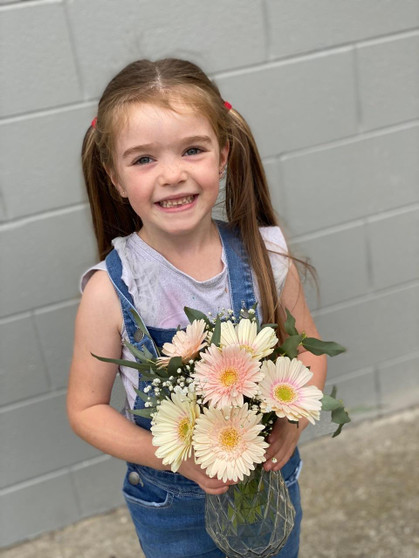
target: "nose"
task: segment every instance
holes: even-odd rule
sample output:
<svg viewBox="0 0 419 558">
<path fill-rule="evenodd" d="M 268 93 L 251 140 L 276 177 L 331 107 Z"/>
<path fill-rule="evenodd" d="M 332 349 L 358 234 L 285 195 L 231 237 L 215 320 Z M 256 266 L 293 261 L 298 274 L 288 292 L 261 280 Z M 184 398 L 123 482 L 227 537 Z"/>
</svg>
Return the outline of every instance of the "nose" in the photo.
<svg viewBox="0 0 419 558">
<path fill-rule="evenodd" d="M 162 162 L 161 165 L 160 180 L 160 184 L 164 186 L 176 185 L 185 181 L 187 177 L 187 173 L 181 161 L 177 160 L 169 160 L 171 161 Z"/>
</svg>

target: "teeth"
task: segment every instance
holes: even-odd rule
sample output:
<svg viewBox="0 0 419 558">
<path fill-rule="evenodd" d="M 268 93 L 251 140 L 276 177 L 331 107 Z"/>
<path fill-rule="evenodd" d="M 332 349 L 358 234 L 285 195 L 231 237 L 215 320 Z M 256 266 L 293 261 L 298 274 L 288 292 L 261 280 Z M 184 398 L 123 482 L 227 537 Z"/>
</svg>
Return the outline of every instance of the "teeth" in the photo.
<svg viewBox="0 0 419 558">
<path fill-rule="evenodd" d="M 166 200 L 159 202 L 160 206 L 164 207 L 165 208 L 169 208 L 183 205 L 191 203 L 193 200 L 194 196 L 187 196 L 187 197 L 174 200 Z"/>
</svg>

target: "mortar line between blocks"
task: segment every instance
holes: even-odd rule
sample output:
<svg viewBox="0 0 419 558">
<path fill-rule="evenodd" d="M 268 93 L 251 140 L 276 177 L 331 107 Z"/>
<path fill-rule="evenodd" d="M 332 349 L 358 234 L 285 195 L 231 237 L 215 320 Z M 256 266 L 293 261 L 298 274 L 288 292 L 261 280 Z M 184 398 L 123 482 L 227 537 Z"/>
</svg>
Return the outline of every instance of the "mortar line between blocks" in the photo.
<svg viewBox="0 0 419 558">
<path fill-rule="evenodd" d="M 414 279 L 409 281 L 380 289 L 376 289 L 375 291 L 358 296 L 351 299 L 335 303 L 313 311 L 313 317 L 317 317 L 329 314 L 331 312 L 337 311 L 356 306 L 360 304 L 369 302 L 398 293 L 419 287 L 419 279 Z"/>
<path fill-rule="evenodd" d="M 32 308 L 12 314 L 5 316 L 0 317 L 0 325 L 6 325 L 9 323 L 23 319 L 31 318 L 32 314 L 35 318 L 38 316 L 52 311 L 64 309 L 78 304 L 80 300 L 79 296 L 78 298 L 72 298 L 57 302 L 46 304 L 42 306 Z"/>
<path fill-rule="evenodd" d="M 88 202 L 84 202 L 75 204 L 63 208 L 59 208 L 45 211 L 34 215 L 25 216 L 14 219 L 4 223 L 0 223 L 0 233 L 4 231 L 12 230 L 18 227 L 24 226 L 35 222 L 53 217 L 61 216 L 70 214 L 75 212 L 81 210 L 87 209 L 89 207 Z"/>
</svg>

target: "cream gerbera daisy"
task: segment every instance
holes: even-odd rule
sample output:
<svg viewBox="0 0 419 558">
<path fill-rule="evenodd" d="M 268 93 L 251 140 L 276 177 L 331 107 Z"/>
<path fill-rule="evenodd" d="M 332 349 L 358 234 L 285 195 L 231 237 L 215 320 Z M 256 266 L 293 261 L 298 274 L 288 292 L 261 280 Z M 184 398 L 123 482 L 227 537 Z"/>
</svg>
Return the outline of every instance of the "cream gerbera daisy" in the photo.
<svg viewBox="0 0 419 558">
<path fill-rule="evenodd" d="M 213 408 L 207 409 L 197 419 L 193 437 L 193 445 L 196 460 L 210 477 L 216 477 L 225 482 L 229 480 L 234 481 L 242 480 L 254 469 L 256 465 L 265 461 L 264 454 L 268 444 L 260 434 L 264 427 L 261 423 L 262 415 L 250 410 L 247 403 L 241 407 L 217 409 Z"/>
<path fill-rule="evenodd" d="M 171 358 L 176 357 L 181 357 L 184 364 L 198 355 L 199 351 L 207 345 L 205 339 L 207 334 L 205 330 L 206 325 L 204 320 L 200 320 L 196 320 L 191 324 L 186 327 L 186 331 L 180 330 L 174 336 L 171 343 L 166 343 L 163 345 L 162 352 L 167 357 L 160 357 L 157 359 L 159 367 L 167 366 Z"/>
<path fill-rule="evenodd" d="M 205 352 L 201 354 L 201 360 L 196 361 L 193 376 L 195 382 L 197 394 L 204 396 L 204 403 L 209 402 L 211 406 L 218 407 L 237 405 L 243 405 L 244 396 L 251 398 L 257 394 L 257 383 L 263 378 L 260 369 L 260 363 L 252 358 L 245 350 L 237 346 L 229 346 L 221 349 L 212 344 Z"/>
<path fill-rule="evenodd" d="M 272 353 L 274 348 L 278 341 L 274 329 L 271 327 L 262 328 L 258 334 L 256 322 L 248 319 L 242 319 L 235 326 L 231 321 L 221 322 L 221 337 L 220 346 L 223 347 L 231 345 L 238 345 L 243 348 L 254 358 L 259 360 L 267 356 Z"/>
<path fill-rule="evenodd" d="M 192 450 L 192 435 L 196 419 L 199 415 L 200 411 L 195 399 L 180 392 L 171 393 L 171 399 L 166 399 L 162 401 L 153 417 L 153 423 L 151 427 L 152 436 L 152 444 L 159 447 L 155 453 L 157 457 L 161 458 L 164 465 L 170 465 L 173 472 L 177 471 L 183 461 L 190 457 Z"/>
<path fill-rule="evenodd" d="M 279 357 L 275 363 L 271 361 L 264 361 L 261 370 L 265 376 L 259 384 L 262 411 L 275 411 L 276 415 L 281 418 L 285 417 L 292 421 L 297 421 L 304 416 L 312 423 L 320 418 L 322 391 L 314 386 L 304 386 L 314 374 L 297 359 L 291 360 L 287 357 Z"/>
</svg>

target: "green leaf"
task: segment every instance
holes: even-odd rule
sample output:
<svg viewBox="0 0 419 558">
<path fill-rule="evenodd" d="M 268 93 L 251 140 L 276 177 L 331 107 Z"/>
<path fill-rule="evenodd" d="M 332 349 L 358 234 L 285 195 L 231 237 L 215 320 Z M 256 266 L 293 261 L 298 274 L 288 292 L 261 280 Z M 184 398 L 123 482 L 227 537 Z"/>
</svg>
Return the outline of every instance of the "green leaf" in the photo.
<svg viewBox="0 0 419 558">
<path fill-rule="evenodd" d="M 142 348 L 143 351 L 145 356 L 148 360 L 148 361 L 152 361 L 154 360 L 154 356 L 148 349 L 145 345 Z"/>
<path fill-rule="evenodd" d="M 143 333 L 152 343 L 156 351 L 157 355 L 160 355 L 159 349 L 156 345 L 140 315 L 132 308 L 130 310 L 135 322 L 138 327 Z"/>
<path fill-rule="evenodd" d="M 142 331 L 145 336 L 152 340 L 152 339 L 149 332 L 140 315 L 132 308 L 131 307 L 130 311 L 138 328 Z"/>
<path fill-rule="evenodd" d="M 128 411 L 132 414 L 140 416 L 144 418 L 151 418 L 152 413 L 156 411 L 151 407 L 149 408 L 148 408 L 133 410 Z"/>
<path fill-rule="evenodd" d="M 152 402 L 153 397 L 141 390 L 140 390 L 133 386 L 133 388 L 136 393 L 144 402 L 148 401 Z"/>
<path fill-rule="evenodd" d="M 215 344 L 215 345 L 219 346 L 220 342 L 221 334 L 221 322 L 219 317 L 217 317 L 213 333 L 211 340 L 211 344 Z"/>
<path fill-rule="evenodd" d="M 342 407 L 342 402 L 337 400 L 333 397 L 329 395 L 325 394 L 324 394 L 322 399 L 321 400 L 322 406 L 322 410 L 327 411 L 332 411 L 339 408 L 340 407 Z"/>
<path fill-rule="evenodd" d="M 124 344 L 129 350 L 134 357 L 144 363 L 145 363 L 149 364 L 150 360 L 142 349 L 141 350 L 136 347 L 129 342 L 125 340 Z"/>
<path fill-rule="evenodd" d="M 288 310 L 287 308 L 286 311 L 287 318 L 284 325 L 286 333 L 290 336 L 298 335 L 298 332 L 295 326 L 295 319 Z"/>
<path fill-rule="evenodd" d="M 122 359 L 115 359 L 111 358 L 101 357 L 92 353 L 91 354 L 92 356 L 100 361 L 105 362 L 107 362 L 136 369 L 142 372 L 149 369 L 149 365 L 147 363 L 147 365 L 133 361 Z"/>
<path fill-rule="evenodd" d="M 298 353 L 298 346 L 301 344 L 303 337 L 302 335 L 292 335 L 286 339 L 284 343 L 279 347 L 280 352 L 292 359 L 297 357 Z"/>
<path fill-rule="evenodd" d="M 182 357 L 178 356 L 171 358 L 167 367 L 167 371 L 168 375 L 173 375 L 176 373 L 177 369 L 182 367 L 183 363 L 182 361 Z"/>
<path fill-rule="evenodd" d="M 335 342 L 324 341 L 314 338 L 306 337 L 302 342 L 303 345 L 307 350 L 316 355 L 326 354 L 330 356 L 335 356 L 342 353 L 346 351 L 344 347 L 339 344 Z"/>
<path fill-rule="evenodd" d="M 344 425 L 342 424 L 341 423 L 332 435 L 332 439 L 333 438 L 337 436 L 341 433 L 342 430 Z"/>
<path fill-rule="evenodd" d="M 204 320 L 207 325 L 211 326 L 212 325 L 207 315 L 206 315 L 202 312 L 198 310 L 188 307 L 184 306 L 184 311 L 186 315 L 190 322 L 191 323 L 196 320 L 200 320 L 200 319 Z"/>
<path fill-rule="evenodd" d="M 344 408 L 342 403 L 340 407 L 332 411 L 331 416 L 331 421 L 342 425 L 351 422 L 351 420 L 347 412 Z"/>
</svg>

